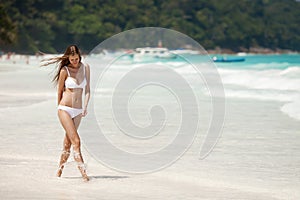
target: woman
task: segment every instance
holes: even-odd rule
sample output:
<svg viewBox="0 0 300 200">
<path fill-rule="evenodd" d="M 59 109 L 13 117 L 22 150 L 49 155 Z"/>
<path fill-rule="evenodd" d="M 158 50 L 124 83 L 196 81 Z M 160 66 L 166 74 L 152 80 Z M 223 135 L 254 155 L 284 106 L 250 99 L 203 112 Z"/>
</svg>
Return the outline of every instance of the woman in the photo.
<svg viewBox="0 0 300 200">
<path fill-rule="evenodd" d="M 76 45 L 70 45 L 66 50 L 63 55 L 64 56 L 49 59 L 48 62 L 42 65 L 43 66 L 55 63 L 58 64 L 58 69 L 53 81 L 57 82 L 57 93 L 58 115 L 60 121 L 66 133 L 64 138 L 63 149 L 60 159 L 58 172 L 56 176 L 61 177 L 64 166 L 67 161 L 70 154 L 70 149 L 73 145 L 74 160 L 77 162 L 79 171 L 80 171 L 84 181 L 89 181 L 89 177 L 87 176 L 80 148 L 81 145 L 79 136 L 77 131 L 82 117 L 86 116 L 88 103 L 90 98 L 90 70 L 89 65 L 82 63 L 80 51 Z M 85 96 L 84 101 L 82 99 L 83 91 Z"/>
</svg>

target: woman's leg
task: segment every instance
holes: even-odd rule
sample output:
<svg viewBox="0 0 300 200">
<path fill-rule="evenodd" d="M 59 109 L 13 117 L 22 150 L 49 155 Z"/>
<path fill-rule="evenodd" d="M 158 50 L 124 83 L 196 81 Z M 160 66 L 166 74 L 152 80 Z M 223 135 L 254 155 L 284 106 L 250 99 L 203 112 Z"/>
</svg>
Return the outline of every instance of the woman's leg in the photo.
<svg viewBox="0 0 300 200">
<path fill-rule="evenodd" d="M 85 181 L 88 181 L 89 179 L 86 173 L 86 169 L 85 167 L 83 158 L 81 152 L 81 148 L 79 145 L 79 150 L 77 151 L 74 150 L 74 160 L 77 162 L 79 171 L 81 172 L 82 176 Z M 80 124 L 81 120 L 81 117 L 82 119 L 81 115 L 79 115 L 74 118 L 73 119 L 74 124 L 76 128 L 77 130 Z"/>
<path fill-rule="evenodd" d="M 68 159 L 70 155 L 71 142 L 67 135 L 67 133 L 64 138 L 63 146 L 63 150 L 61 156 L 59 164 L 59 168 L 57 172 L 57 177 L 61 177 L 61 176 L 64 166 Z"/>
<path fill-rule="evenodd" d="M 80 120 L 77 118 L 80 117 L 81 119 L 81 116 L 78 116 L 73 119 L 70 116 L 66 111 L 62 110 L 58 110 L 58 113 L 59 119 L 62 125 L 66 132 L 67 137 L 70 141 L 73 147 L 74 154 L 74 158 L 75 160 L 82 169 L 83 167 L 83 160 L 81 155 L 80 146 L 80 140 L 79 136 L 77 132 L 77 129 L 79 125 Z M 87 174 L 86 176 L 85 170 L 80 170 L 85 181 L 89 180 L 88 179 Z M 84 174 L 82 173 L 83 171 L 84 173 Z"/>
</svg>

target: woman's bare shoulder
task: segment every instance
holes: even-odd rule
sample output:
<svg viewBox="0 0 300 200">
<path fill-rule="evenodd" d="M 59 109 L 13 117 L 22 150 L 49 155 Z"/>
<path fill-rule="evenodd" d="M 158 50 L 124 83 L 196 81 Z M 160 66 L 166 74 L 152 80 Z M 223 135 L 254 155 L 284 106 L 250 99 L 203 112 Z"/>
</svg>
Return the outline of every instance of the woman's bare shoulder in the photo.
<svg viewBox="0 0 300 200">
<path fill-rule="evenodd" d="M 90 67 L 88 63 L 84 62 L 82 62 L 83 67 L 84 65 L 85 71 L 89 71 L 90 69 Z"/>
<path fill-rule="evenodd" d="M 86 67 L 89 67 L 89 64 L 83 61 L 81 61 L 81 64 Z"/>
<path fill-rule="evenodd" d="M 64 67 L 60 70 L 60 76 L 63 76 L 64 77 L 68 75 L 67 69 Z"/>
</svg>

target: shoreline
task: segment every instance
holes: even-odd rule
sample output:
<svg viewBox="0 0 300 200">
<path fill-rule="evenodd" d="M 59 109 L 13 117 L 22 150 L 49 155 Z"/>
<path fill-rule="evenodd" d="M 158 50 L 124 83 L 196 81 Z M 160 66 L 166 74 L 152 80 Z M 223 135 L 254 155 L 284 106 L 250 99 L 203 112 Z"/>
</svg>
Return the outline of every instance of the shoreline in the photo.
<svg viewBox="0 0 300 200">
<path fill-rule="evenodd" d="M 250 49 L 242 48 L 241 51 L 235 51 L 230 49 L 222 48 L 218 48 L 218 47 L 214 49 L 204 49 L 209 54 L 207 55 L 216 54 L 220 54 L 239 55 L 237 54 L 246 55 L 278 55 L 291 54 L 289 55 L 296 54 L 300 54 L 300 52 L 287 49 L 275 49 L 255 47 L 251 47 Z M 58 53 L 54 54 L 23 54 L 19 53 L 5 52 L 7 53 L 3 53 L 0 57 L 0 62 L 3 61 L 12 61 L 15 65 L 16 61 L 21 60 L 25 62 L 23 63 L 29 64 L 35 57 L 34 61 L 35 60 L 41 61 L 43 59 L 49 57 L 47 56 L 52 56 L 59 55 Z M 90 54 L 86 54 L 82 57 L 86 57 Z M 120 49 L 119 51 L 125 51 L 121 49 Z"/>
<path fill-rule="evenodd" d="M 231 55 L 238 54 L 243 54 L 248 55 L 246 54 L 263 55 L 272 55 L 293 54 L 299 54 L 300 52 L 294 51 L 287 49 L 274 49 L 267 48 L 253 47 L 249 48 L 251 49 L 242 48 L 241 51 L 232 51 L 234 50 L 223 48 L 225 49 L 220 48 L 210 49 L 207 50 L 208 54 L 233 54 Z"/>
</svg>

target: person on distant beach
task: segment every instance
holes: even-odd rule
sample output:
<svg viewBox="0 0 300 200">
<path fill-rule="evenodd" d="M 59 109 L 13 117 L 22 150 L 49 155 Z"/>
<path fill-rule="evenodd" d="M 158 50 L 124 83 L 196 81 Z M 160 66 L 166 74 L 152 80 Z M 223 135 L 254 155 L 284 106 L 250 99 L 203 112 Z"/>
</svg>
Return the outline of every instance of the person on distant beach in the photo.
<svg viewBox="0 0 300 200">
<path fill-rule="evenodd" d="M 63 149 L 60 159 L 59 166 L 57 173 L 57 177 L 61 177 L 62 172 L 65 164 L 69 158 L 71 146 L 73 146 L 74 160 L 77 162 L 79 171 L 80 171 L 84 181 L 89 181 L 83 159 L 81 153 L 81 144 L 79 135 L 77 130 L 81 121 L 82 117 L 86 116 L 88 103 L 90 98 L 90 69 L 88 64 L 83 64 L 81 61 L 81 56 L 80 51 L 76 45 L 72 45 L 67 47 L 67 48 L 62 56 L 48 59 L 42 61 L 48 61 L 41 66 L 45 66 L 56 63 L 58 69 L 53 81 L 57 82 L 57 93 L 58 115 L 60 121 L 66 133 L 64 138 Z M 85 96 L 84 101 L 82 101 L 83 91 Z"/>
</svg>

